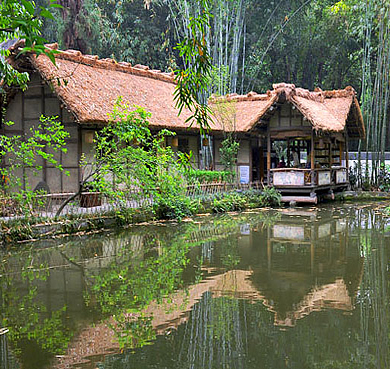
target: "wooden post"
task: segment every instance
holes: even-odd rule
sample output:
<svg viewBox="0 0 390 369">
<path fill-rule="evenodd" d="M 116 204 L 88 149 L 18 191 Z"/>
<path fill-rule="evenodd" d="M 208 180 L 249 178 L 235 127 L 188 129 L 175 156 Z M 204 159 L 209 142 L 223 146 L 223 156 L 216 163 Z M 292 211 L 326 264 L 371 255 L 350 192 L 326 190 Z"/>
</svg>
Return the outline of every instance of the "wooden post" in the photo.
<svg viewBox="0 0 390 369">
<path fill-rule="evenodd" d="M 271 177 L 271 171 L 270 173 L 271 165 L 271 141 L 270 128 L 268 124 L 267 135 L 267 183 L 268 187 L 270 185 Z"/>
<path fill-rule="evenodd" d="M 348 138 L 348 134 L 346 131 L 345 138 L 345 142 L 346 160 L 346 177 L 348 184 L 349 182 L 349 147 L 348 149 L 349 143 Z"/>
<path fill-rule="evenodd" d="M 287 167 L 290 167 L 290 139 L 287 139 L 287 156 L 286 160 L 287 158 L 286 163 Z M 290 112 L 291 114 L 291 109 Z"/>
<path fill-rule="evenodd" d="M 259 168 L 260 176 L 259 174 L 260 182 L 263 183 L 264 181 L 264 151 L 263 147 L 260 147 L 259 150 Z"/>
<path fill-rule="evenodd" d="M 312 130 L 311 139 L 311 182 L 313 186 L 315 183 L 314 178 L 315 160 L 315 155 L 314 138 L 314 130 Z"/>
</svg>

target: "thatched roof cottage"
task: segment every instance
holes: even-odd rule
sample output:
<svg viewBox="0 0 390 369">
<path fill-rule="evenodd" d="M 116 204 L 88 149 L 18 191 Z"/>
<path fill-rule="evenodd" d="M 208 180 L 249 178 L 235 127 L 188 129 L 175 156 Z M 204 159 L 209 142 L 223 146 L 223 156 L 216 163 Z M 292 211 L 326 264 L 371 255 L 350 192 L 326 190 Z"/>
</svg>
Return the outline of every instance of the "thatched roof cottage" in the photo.
<svg viewBox="0 0 390 369">
<path fill-rule="evenodd" d="M 17 55 L 24 44 L 18 41 L 11 49 L 10 63 L 20 71 L 27 71 L 30 75 L 29 87 L 25 92 L 14 86 L 6 87 L 6 95 L 1 104 L 7 108 L 6 119 L 16 122 L 12 127 L 2 126 L 2 134 L 25 134 L 37 121 L 40 115 L 57 115 L 70 133 L 67 155 L 61 154 L 58 159 L 71 176 L 66 178 L 48 164 L 44 164 L 41 176 L 32 179 L 32 186 L 42 180 L 46 182 L 52 192 L 67 192 L 76 190 L 82 175 L 79 160 L 82 153 L 90 155 L 92 146 L 93 132 L 108 122 L 108 115 L 120 95 L 126 103 L 143 107 L 152 114 L 150 125 L 153 130 L 168 128 L 178 133 L 174 145 L 181 150 L 192 151 L 195 167 L 202 164 L 204 149 L 197 127 L 186 122 L 190 112 L 185 111 L 178 117 L 173 98 L 175 83 L 173 74 L 150 69 L 142 65 L 131 66 L 130 64 L 83 54 L 74 50 L 63 51 L 56 55 L 56 66 L 44 55 L 37 56 L 30 54 Z M 209 150 L 211 157 L 211 166 L 215 169 L 222 169 L 219 153 L 220 144 L 227 132 L 232 131 L 240 141 L 240 150 L 237 162 L 237 170 L 241 181 L 261 181 L 271 183 L 277 186 L 293 174 L 296 178 L 286 186 L 306 185 L 306 192 L 312 192 L 319 186 L 323 186 L 324 176 L 318 174 L 323 167 L 345 167 L 347 163 L 346 151 L 348 140 L 364 137 L 364 125 L 355 92 L 350 86 L 343 90 L 329 91 L 316 90 L 312 92 L 287 84 L 279 84 L 265 94 L 229 95 L 223 98 L 210 98 L 210 104 L 214 112 Z M 294 170 L 277 172 L 278 157 L 277 140 L 285 143 L 286 166 L 293 167 L 292 158 L 298 155 L 300 160 L 310 157 L 311 168 L 301 168 L 305 163 L 295 163 Z M 303 175 L 297 175 L 299 169 L 305 170 Z M 48 46 L 55 49 L 57 45 L 53 44 Z"/>
</svg>

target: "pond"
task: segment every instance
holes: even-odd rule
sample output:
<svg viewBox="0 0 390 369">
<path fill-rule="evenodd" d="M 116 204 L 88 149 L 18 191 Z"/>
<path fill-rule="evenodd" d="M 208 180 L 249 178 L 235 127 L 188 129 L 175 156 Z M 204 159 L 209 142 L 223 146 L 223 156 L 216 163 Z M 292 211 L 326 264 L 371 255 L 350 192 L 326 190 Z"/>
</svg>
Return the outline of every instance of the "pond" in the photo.
<svg viewBox="0 0 390 369">
<path fill-rule="evenodd" d="M 359 204 L 272 210 L 215 216 L 198 217 L 180 224 L 166 223 L 133 227 L 124 230 L 81 237 L 38 242 L 15 249 L 1 250 L 0 289 L 0 369 L 27 368 L 119 369 L 126 368 L 211 368 L 297 368 L 390 368 L 390 311 L 389 306 L 390 270 L 390 222 L 377 208 L 381 205 Z"/>
</svg>

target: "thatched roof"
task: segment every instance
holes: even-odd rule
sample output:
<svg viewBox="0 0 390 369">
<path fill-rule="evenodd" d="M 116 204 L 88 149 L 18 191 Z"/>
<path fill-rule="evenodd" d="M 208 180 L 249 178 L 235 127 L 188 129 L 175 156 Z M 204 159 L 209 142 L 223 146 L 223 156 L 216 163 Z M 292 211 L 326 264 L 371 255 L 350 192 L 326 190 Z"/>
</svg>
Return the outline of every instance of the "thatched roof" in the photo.
<svg viewBox="0 0 390 369">
<path fill-rule="evenodd" d="M 286 102 L 293 104 L 312 125 L 316 131 L 331 132 L 343 132 L 347 126 L 350 137 L 364 137 L 364 125 L 363 120 L 355 90 L 351 86 L 341 90 L 325 91 L 318 89 L 311 91 L 300 88 L 296 88 L 295 85 L 282 83 L 273 85 L 273 90 L 262 95 L 251 92 L 246 95 L 241 95 L 233 94 L 217 98 L 213 97 L 209 100 L 214 111 L 218 112 L 218 106 L 226 102 L 235 103 L 235 124 L 237 131 L 249 131 L 259 124 L 264 124 L 276 110 L 277 105 Z"/>
<path fill-rule="evenodd" d="M 23 59 L 23 63 L 29 62 L 45 81 L 51 85 L 56 94 L 75 117 L 77 122 L 84 124 L 99 124 L 108 122 L 108 114 L 112 112 L 115 103 L 118 97 L 122 96 L 124 102 L 129 104 L 143 107 L 152 114 L 150 122 L 153 127 L 160 128 L 183 129 L 189 128 L 189 124 L 185 122 L 190 113 L 184 110 L 179 118 L 173 97 L 175 86 L 173 73 L 164 73 L 158 70 L 150 70 L 147 66 L 139 65 L 133 66 L 129 63 L 116 61 L 112 59 L 100 59 L 96 56 L 84 55 L 79 51 L 73 50 L 67 50 L 55 55 L 56 65 L 52 63 L 48 57 L 42 54 L 37 57 L 30 54 L 10 61 L 17 65 L 19 59 Z M 22 45 L 18 43 L 14 48 L 14 56 Z M 57 44 L 46 45 L 53 49 L 57 49 Z"/>
<path fill-rule="evenodd" d="M 23 46 L 23 40 L 10 47 L 11 55 L 10 62 L 17 67 L 21 65 L 25 68 L 26 63 L 31 65 L 54 90 L 56 94 L 80 124 L 100 124 L 108 122 L 108 115 L 113 109 L 115 102 L 119 96 L 123 96 L 123 101 L 129 104 L 143 107 L 153 115 L 150 121 L 152 128 L 168 128 L 176 130 L 187 129 L 190 125 L 186 120 L 190 115 L 190 111 L 184 110 L 179 118 L 173 97 L 175 87 L 174 73 L 164 73 L 158 70 L 150 70 L 147 66 L 118 62 L 112 59 L 100 59 L 96 56 L 84 55 L 79 51 L 73 50 L 62 51 L 55 55 L 56 66 L 44 55 L 37 56 L 28 54 L 20 58 L 14 58 Z M 286 101 L 296 106 L 299 110 L 312 124 L 314 129 L 318 131 L 342 132 L 347 125 L 352 137 L 364 136 L 363 120 L 354 90 L 350 86 L 343 90 L 327 91 L 316 90 L 312 92 L 285 83 L 273 85 L 273 90 L 264 95 L 251 92 L 246 95 L 232 94 L 222 98 L 210 98 L 210 104 L 215 113 L 211 127 L 212 131 L 234 130 L 238 132 L 249 132 L 274 110 L 276 105 Z M 222 121 L 218 117 L 218 104 L 225 101 L 235 102 L 234 123 L 229 127 L 224 127 Z M 57 49 L 58 44 L 50 44 L 48 48 Z M 197 130 L 195 125 L 191 128 Z"/>
</svg>

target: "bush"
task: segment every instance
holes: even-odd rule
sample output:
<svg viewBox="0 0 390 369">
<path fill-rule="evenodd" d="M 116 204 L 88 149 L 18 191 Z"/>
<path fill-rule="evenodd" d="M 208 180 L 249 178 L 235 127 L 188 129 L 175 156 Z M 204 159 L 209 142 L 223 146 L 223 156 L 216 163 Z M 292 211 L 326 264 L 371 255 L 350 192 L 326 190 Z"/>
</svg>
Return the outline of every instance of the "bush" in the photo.
<svg viewBox="0 0 390 369">
<path fill-rule="evenodd" d="M 224 212 L 245 210 L 247 201 L 244 195 L 236 192 L 232 192 L 225 195 L 219 196 L 214 199 L 212 206 L 212 211 L 216 213 L 220 213 Z"/>
<path fill-rule="evenodd" d="M 160 219 L 176 219 L 180 220 L 185 217 L 190 216 L 194 214 L 198 211 L 198 202 L 194 201 L 187 197 L 163 196 L 158 198 L 156 202 L 153 205 L 154 214 Z"/>
<path fill-rule="evenodd" d="M 249 208 L 258 208 L 264 206 L 262 198 L 262 191 L 260 190 L 250 189 L 243 192 L 243 193 L 245 197 L 248 209 Z"/>
<path fill-rule="evenodd" d="M 260 200 L 262 204 L 261 206 L 280 206 L 281 204 L 281 193 L 273 187 L 265 187 L 261 193 L 260 198 Z"/>
</svg>

